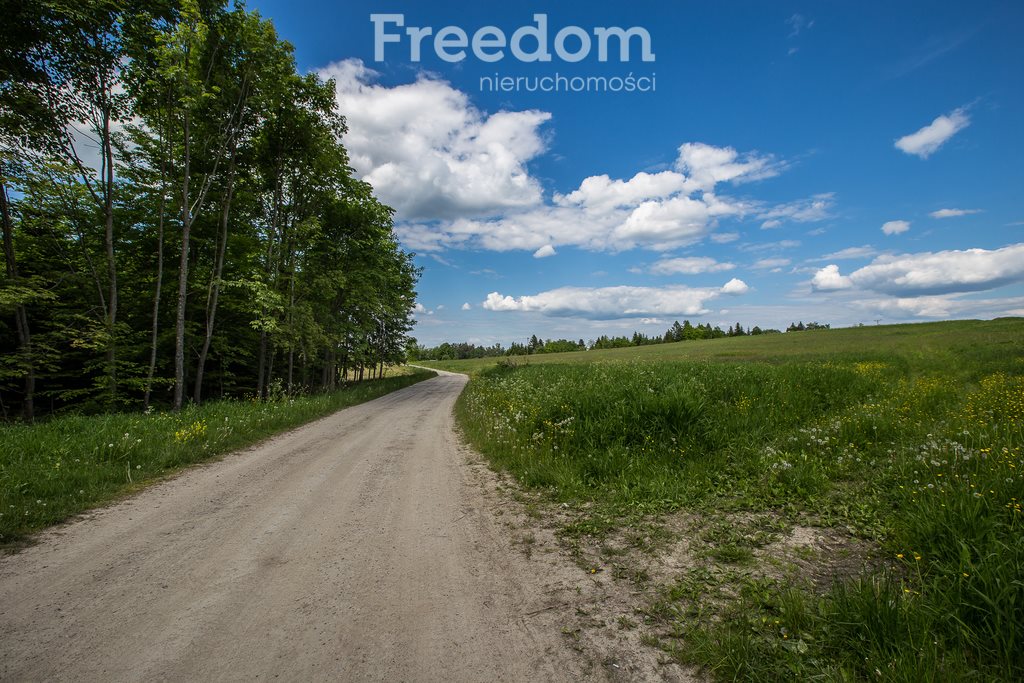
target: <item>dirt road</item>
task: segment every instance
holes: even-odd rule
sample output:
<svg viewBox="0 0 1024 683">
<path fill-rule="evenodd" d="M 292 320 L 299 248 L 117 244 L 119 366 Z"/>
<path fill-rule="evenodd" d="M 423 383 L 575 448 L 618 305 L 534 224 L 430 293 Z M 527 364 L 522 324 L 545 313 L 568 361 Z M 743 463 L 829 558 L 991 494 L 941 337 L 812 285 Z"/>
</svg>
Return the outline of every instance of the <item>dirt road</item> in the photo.
<svg viewBox="0 0 1024 683">
<path fill-rule="evenodd" d="M 575 678 L 573 659 L 558 630 L 539 625 L 529 616 L 549 606 L 534 567 L 510 545 L 478 485 L 472 481 L 452 426 L 452 405 L 466 377 L 446 374 L 338 413 L 223 460 L 185 472 L 126 501 L 44 534 L 37 545 L 0 559 L 0 678 L 7 680 L 140 680 L 549 681 Z"/>
</svg>

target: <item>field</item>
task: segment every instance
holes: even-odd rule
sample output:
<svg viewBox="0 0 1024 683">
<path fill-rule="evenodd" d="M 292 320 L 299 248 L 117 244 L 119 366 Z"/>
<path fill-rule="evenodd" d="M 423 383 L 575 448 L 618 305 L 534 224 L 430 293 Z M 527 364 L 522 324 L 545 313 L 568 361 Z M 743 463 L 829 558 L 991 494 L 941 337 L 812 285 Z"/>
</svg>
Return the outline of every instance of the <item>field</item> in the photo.
<svg viewBox="0 0 1024 683">
<path fill-rule="evenodd" d="M 184 409 L 181 413 L 157 412 L 150 414 L 131 413 L 88 416 L 66 415 L 33 425 L 0 426 L 0 546 L 16 545 L 33 532 L 132 491 L 185 466 L 250 445 L 268 437 L 349 406 L 361 403 L 433 376 L 435 373 L 397 368 L 382 379 L 351 384 L 332 393 L 293 397 L 281 396 L 269 401 L 216 401 Z"/>
<path fill-rule="evenodd" d="M 521 358 L 429 363 L 432 367 L 467 372 L 473 377 L 456 408 L 465 435 L 497 468 L 511 473 L 525 489 L 575 511 L 560 532 L 568 549 L 599 548 L 589 562 L 613 567 L 626 585 L 647 595 L 647 605 L 637 616 L 648 643 L 681 661 L 705 667 L 720 679 L 931 680 L 1021 680 L 1024 676 L 1024 480 L 1024 320 L 1004 319 L 819 331 Z M 691 566 L 674 576 L 651 580 L 641 560 L 628 564 L 617 541 L 640 529 L 647 540 L 634 544 L 654 554 L 670 543 L 686 543 Z M 816 542 L 794 545 L 797 535 Z"/>
</svg>

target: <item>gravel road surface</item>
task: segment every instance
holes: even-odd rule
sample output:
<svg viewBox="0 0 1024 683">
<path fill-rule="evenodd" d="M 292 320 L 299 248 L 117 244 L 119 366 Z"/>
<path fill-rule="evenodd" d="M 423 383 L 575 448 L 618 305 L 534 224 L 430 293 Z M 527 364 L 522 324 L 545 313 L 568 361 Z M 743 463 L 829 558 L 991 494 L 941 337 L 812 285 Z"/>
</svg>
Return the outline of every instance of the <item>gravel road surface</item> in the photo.
<svg viewBox="0 0 1024 683">
<path fill-rule="evenodd" d="M 466 466 L 464 452 L 453 430 L 452 406 L 467 378 L 448 373 L 341 412 L 215 462 L 194 468 L 119 503 L 42 534 L 34 546 L 0 558 L 0 679 L 17 681 L 290 680 L 387 681 L 548 681 L 576 679 L 578 670 L 560 632 L 529 617 L 549 606 L 535 568 L 507 542 L 507 536 Z"/>
</svg>

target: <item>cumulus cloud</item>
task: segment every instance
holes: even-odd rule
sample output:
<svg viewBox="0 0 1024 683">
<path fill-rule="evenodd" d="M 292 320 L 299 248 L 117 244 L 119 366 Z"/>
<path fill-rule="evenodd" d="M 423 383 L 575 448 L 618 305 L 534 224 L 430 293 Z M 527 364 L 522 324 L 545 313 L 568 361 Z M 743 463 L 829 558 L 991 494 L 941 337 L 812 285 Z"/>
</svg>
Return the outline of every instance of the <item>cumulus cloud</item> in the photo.
<svg viewBox="0 0 1024 683">
<path fill-rule="evenodd" d="M 926 159 L 935 152 L 956 133 L 970 125 L 970 118 L 964 108 L 959 108 L 948 114 L 938 116 L 933 122 L 913 133 L 899 138 L 895 143 L 895 147 L 906 153 Z"/>
<path fill-rule="evenodd" d="M 533 257 L 539 259 L 548 257 L 556 255 L 557 252 L 551 244 L 546 244 L 538 249 L 533 253 Z"/>
<path fill-rule="evenodd" d="M 737 278 L 733 278 L 722 287 L 720 291 L 722 294 L 731 295 L 738 295 L 743 294 L 749 291 L 749 286 L 743 281 Z"/>
<path fill-rule="evenodd" d="M 853 284 L 849 277 L 842 276 L 837 265 L 830 264 L 816 272 L 811 281 L 812 288 L 817 291 L 833 291 L 852 288 Z"/>
<path fill-rule="evenodd" d="M 909 230 L 910 226 L 910 222 L 903 220 L 895 220 L 893 221 L 889 221 L 883 224 L 881 228 L 882 232 L 887 235 L 894 235 L 903 233 Z"/>
<path fill-rule="evenodd" d="M 734 264 L 726 262 L 719 262 L 709 257 L 682 257 L 678 258 L 664 259 L 655 262 L 650 268 L 650 273 L 657 275 L 694 274 L 718 272 L 731 270 L 735 268 Z"/>
<path fill-rule="evenodd" d="M 391 87 L 376 84 L 378 73 L 366 67 L 360 59 L 349 59 L 326 66 L 319 75 L 335 80 L 337 101 L 348 122 L 348 132 L 344 138 L 352 166 L 403 219 L 442 219 L 470 215 L 487 215 L 513 208 L 537 205 L 542 195 L 540 183 L 527 172 L 526 164 L 546 149 L 540 127 L 551 118 L 549 113 L 535 110 L 498 112 L 488 115 L 474 107 L 465 93 L 442 81 L 423 74 L 413 83 Z"/>
<path fill-rule="evenodd" d="M 710 235 L 711 241 L 718 244 L 730 243 L 738 240 L 740 237 L 739 233 L 733 232 L 716 232 Z"/>
<path fill-rule="evenodd" d="M 644 201 L 666 198 L 683 191 L 687 185 L 686 177 L 674 171 L 664 171 L 656 174 L 638 173 L 628 180 L 612 179 L 606 174 L 589 177 L 583 180 L 578 189 L 565 195 L 555 195 L 555 202 L 565 206 L 574 205 L 581 205 L 597 211 L 605 211 L 621 207 L 635 206 Z"/>
<path fill-rule="evenodd" d="M 472 307 L 470 303 L 466 302 L 461 306 L 461 310 L 466 311 L 471 310 Z"/>
<path fill-rule="evenodd" d="M 947 208 L 934 211 L 929 214 L 932 218 L 941 219 L 982 213 L 980 209 L 965 209 Z"/>
<path fill-rule="evenodd" d="M 453 248 L 543 251 L 569 245 L 597 251 L 620 251 L 639 247 L 660 251 L 691 245 L 713 236 L 721 243 L 737 239 L 736 233 L 715 234 L 722 220 L 755 216 L 764 221 L 813 221 L 826 215 L 830 194 L 776 206 L 720 194 L 722 185 L 734 186 L 779 175 L 788 165 L 770 155 L 693 141 L 679 145 L 672 169 L 654 173 L 642 172 L 621 179 L 599 174 L 582 179 L 577 189 L 545 199 L 541 182 L 529 172 L 529 163 L 545 152 L 548 112 L 538 110 L 485 112 L 473 106 L 469 96 L 438 77 L 421 73 L 414 82 L 391 87 L 380 84 L 378 74 L 356 58 L 325 66 L 319 75 L 334 79 L 339 107 L 347 119 L 348 131 L 344 138 L 354 170 L 373 186 L 383 201 L 396 208 L 396 232 L 406 246 L 426 254 Z"/>
<path fill-rule="evenodd" d="M 1024 281 L 1024 243 L 993 250 L 973 249 L 882 256 L 847 276 L 842 276 L 834 263 L 817 272 L 812 280 L 812 288 L 825 291 L 854 287 L 900 297 L 931 296 L 989 290 L 1009 284 Z"/>
<path fill-rule="evenodd" d="M 694 196 L 686 194 L 687 179 L 669 174 L 640 174 L 627 181 L 614 181 L 603 175 L 585 179 L 576 191 L 563 195 L 555 194 L 553 203 L 524 210 L 510 211 L 498 217 L 481 219 L 461 218 L 431 226 L 398 224 L 396 230 L 405 243 L 417 250 L 426 251 L 469 245 L 496 251 L 519 250 L 535 251 L 547 245 L 554 247 L 568 245 L 596 251 L 619 251 L 640 247 L 659 251 L 697 244 L 714 231 L 721 219 L 743 216 L 753 209 L 742 201 L 716 195 L 708 190 Z"/>
<path fill-rule="evenodd" d="M 719 183 L 728 181 L 736 184 L 769 178 L 778 175 L 785 166 L 769 156 L 761 155 L 755 152 L 742 155 L 731 147 L 718 147 L 702 143 L 687 142 L 679 147 L 676 168 L 686 175 L 692 188 L 710 191 Z"/>
<path fill-rule="evenodd" d="M 529 250 L 567 245 L 595 251 L 622 251 L 638 247 L 660 251 L 693 245 L 709 237 L 718 244 L 737 240 L 738 233 L 715 233 L 721 221 L 749 216 L 778 216 L 781 220 L 812 221 L 826 216 L 832 195 L 820 195 L 793 203 L 772 206 L 715 193 L 713 183 L 735 183 L 775 174 L 779 168 L 765 157 L 740 155 L 734 150 L 690 143 L 681 147 L 678 170 L 655 173 L 639 173 L 628 179 L 613 179 L 606 175 L 588 177 L 572 192 L 554 195 L 551 203 L 521 210 L 513 210 L 492 218 L 461 218 L 428 226 L 399 224 L 396 229 L 404 243 L 421 252 L 469 246 L 498 251 Z"/>
<path fill-rule="evenodd" d="M 655 318 L 661 316 L 703 315 L 709 312 L 706 303 L 724 294 L 738 295 L 748 291 L 747 285 L 740 280 L 734 279 L 721 288 L 694 288 L 677 285 L 662 287 L 619 286 L 598 288 L 576 287 L 564 287 L 535 294 L 516 297 L 491 291 L 482 305 L 487 310 L 499 312 L 536 312 L 546 316 L 566 316 L 602 320 L 629 318 Z"/>
</svg>

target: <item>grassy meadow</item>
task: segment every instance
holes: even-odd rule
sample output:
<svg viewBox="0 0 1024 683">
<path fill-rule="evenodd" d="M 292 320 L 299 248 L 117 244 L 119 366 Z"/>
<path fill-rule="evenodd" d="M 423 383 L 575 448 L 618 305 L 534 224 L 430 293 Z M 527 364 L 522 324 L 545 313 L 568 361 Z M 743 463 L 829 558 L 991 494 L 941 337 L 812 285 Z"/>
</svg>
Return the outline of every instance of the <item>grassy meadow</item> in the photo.
<svg viewBox="0 0 1024 683">
<path fill-rule="evenodd" d="M 471 373 L 472 379 L 456 407 L 465 436 L 499 468 L 510 472 L 523 484 L 581 512 L 563 533 L 600 535 L 612 528 L 676 513 L 703 515 L 708 564 L 651 591 L 650 607 L 644 615 L 650 642 L 682 661 L 704 666 L 722 680 L 1022 680 L 1024 669 L 1024 319 L 1005 319 L 830 330 L 523 358 L 428 363 L 434 367 Z M 839 531 L 851 543 L 870 548 L 857 570 L 821 582 L 802 578 L 798 571 L 757 571 L 760 548 L 796 524 Z M 753 531 L 737 521 L 754 517 L 769 521 Z"/>
<path fill-rule="evenodd" d="M 0 546 L 22 543 L 29 534 L 80 512 L 109 501 L 186 466 L 235 450 L 341 409 L 367 401 L 434 376 L 432 372 L 395 367 L 383 379 L 353 383 L 331 393 L 292 397 L 282 396 L 266 401 L 215 401 L 188 407 L 179 412 L 129 413 L 86 416 L 65 415 L 32 425 L 20 424 L 0 426 Z"/>
</svg>

